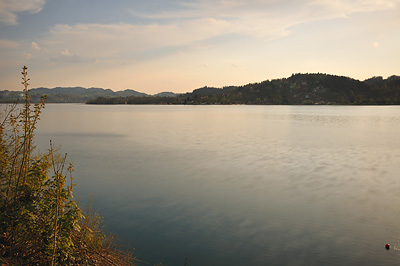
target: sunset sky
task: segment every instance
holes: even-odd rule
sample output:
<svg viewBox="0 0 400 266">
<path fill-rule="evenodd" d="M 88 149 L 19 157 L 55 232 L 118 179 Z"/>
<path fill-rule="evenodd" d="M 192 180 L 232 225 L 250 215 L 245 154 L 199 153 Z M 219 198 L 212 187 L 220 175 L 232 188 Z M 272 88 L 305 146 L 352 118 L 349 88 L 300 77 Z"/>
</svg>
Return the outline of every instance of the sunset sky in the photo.
<svg viewBox="0 0 400 266">
<path fill-rule="evenodd" d="M 316 72 L 347 76 L 362 80 L 374 76 L 400 75 L 400 0 L 192 0 L 20 0 L 0 0 L 0 90 L 22 90 L 20 71 L 23 65 L 27 65 L 32 88 L 38 87 L 75 86 L 108 88 L 115 90 L 131 89 L 151 94 L 164 91 L 185 92 L 204 86 L 216 86 L 241 85 L 271 79 L 287 77 L 294 73 L 312 73 Z"/>
</svg>

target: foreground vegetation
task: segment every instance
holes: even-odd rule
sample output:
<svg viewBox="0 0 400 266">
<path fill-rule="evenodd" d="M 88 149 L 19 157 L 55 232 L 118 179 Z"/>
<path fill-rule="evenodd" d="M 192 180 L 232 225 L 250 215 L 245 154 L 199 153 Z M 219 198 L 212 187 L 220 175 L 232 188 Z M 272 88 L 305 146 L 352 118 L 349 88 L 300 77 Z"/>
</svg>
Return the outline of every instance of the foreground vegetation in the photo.
<svg viewBox="0 0 400 266">
<path fill-rule="evenodd" d="M 39 103 L 31 105 L 28 87 L 27 68 L 24 66 L 22 73 L 25 101 L 23 105 L 9 105 L 5 107 L 0 116 L 0 261 L 0 265 L 133 265 L 134 259 L 130 254 L 117 250 L 112 237 L 106 235 L 101 228 L 99 222 L 99 217 L 91 212 L 90 207 L 84 214 L 73 198 L 72 165 L 66 163 L 66 156 L 59 156 L 51 143 L 47 153 L 34 155 L 34 132 L 44 106 L 44 99 Z"/>
<path fill-rule="evenodd" d="M 316 74 L 295 74 L 288 78 L 269 80 L 258 83 L 254 83 L 241 86 L 232 86 L 221 88 L 223 89 L 206 87 L 195 90 L 193 92 L 180 95 L 176 97 L 138 97 L 134 96 L 124 97 L 100 97 L 94 100 L 90 100 L 86 103 L 95 104 L 208 104 L 246 104 L 269 105 L 283 105 L 324 104 L 359 105 L 375 105 L 400 104 L 400 76 L 392 76 L 386 79 L 379 77 L 374 77 L 364 81 L 360 81 L 347 77 L 323 74 L 318 73 Z"/>
</svg>

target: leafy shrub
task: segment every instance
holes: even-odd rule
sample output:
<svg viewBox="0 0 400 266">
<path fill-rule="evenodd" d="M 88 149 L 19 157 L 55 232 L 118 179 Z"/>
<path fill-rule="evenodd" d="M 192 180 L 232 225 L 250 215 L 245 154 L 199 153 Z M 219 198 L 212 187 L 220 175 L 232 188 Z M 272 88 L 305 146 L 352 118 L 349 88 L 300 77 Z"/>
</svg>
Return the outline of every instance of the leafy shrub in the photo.
<svg viewBox="0 0 400 266">
<path fill-rule="evenodd" d="M 129 254 L 119 251 L 115 247 L 112 237 L 106 236 L 99 226 L 99 216 L 92 214 L 90 209 L 83 215 L 81 210 L 73 199 L 72 164 L 66 165 L 66 157 L 57 154 L 52 144 L 45 154 L 34 155 L 34 132 L 42 110 L 45 106 L 43 97 L 40 103 L 32 105 L 30 101 L 28 86 L 27 67 L 23 66 L 22 76 L 24 89 L 24 105 L 18 112 L 19 104 L 5 106 L 0 121 L 0 264 L 7 265 L 133 265 L 134 258 Z"/>
</svg>

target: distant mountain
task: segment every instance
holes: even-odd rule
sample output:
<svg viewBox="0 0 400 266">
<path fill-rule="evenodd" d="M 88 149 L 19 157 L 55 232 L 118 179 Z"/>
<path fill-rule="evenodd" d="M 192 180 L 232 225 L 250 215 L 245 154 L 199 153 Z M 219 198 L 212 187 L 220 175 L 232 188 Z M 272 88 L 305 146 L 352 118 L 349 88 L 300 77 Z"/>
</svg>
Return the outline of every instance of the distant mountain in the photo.
<svg viewBox="0 0 400 266">
<path fill-rule="evenodd" d="M 123 91 L 119 91 L 115 92 L 110 89 L 96 88 L 70 87 L 66 87 L 46 88 L 41 87 L 39 88 L 35 88 L 30 90 L 30 95 L 33 102 L 41 101 L 39 100 L 44 95 L 46 95 L 46 102 L 51 103 L 84 103 L 90 100 L 95 99 L 99 97 L 126 97 L 130 96 L 141 97 L 146 97 L 150 96 L 150 95 L 133 90 L 129 89 Z M 0 91 L 0 102 L 15 102 L 23 98 L 22 91 Z"/>
<path fill-rule="evenodd" d="M 39 87 L 41 88 L 37 88 L 31 89 L 31 93 L 34 94 L 40 94 L 53 95 L 57 94 L 62 95 L 79 95 L 98 94 L 107 94 L 112 95 L 113 91 L 109 89 L 96 88 L 92 88 L 74 87 L 58 87 L 50 89 L 51 88 L 47 88 Z"/>
<path fill-rule="evenodd" d="M 180 95 L 181 94 L 177 94 L 172 92 L 160 92 L 162 93 L 158 93 L 151 96 L 156 97 L 176 97 Z"/>
<path fill-rule="evenodd" d="M 128 90 L 113 92 L 116 96 L 121 97 L 134 96 L 138 97 L 142 97 L 151 96 L 149 95 L 148 94 L 135 91 L 136 90 L 126 89 Z"/>
<path fill-rule="evenodd" d="M 347 77 L 317 73 L 309 74 L 301 74 L 299 73 L 287 78 L 268 80 L 258 83 L 253 83 L 242 86 L 233 86 L 221 88 L 207 87 L 196 89 L 192 92 L 171 98 L 163 97 L 147 97 L 143 98 L 132 96 L 120 98 L 104 97 L 89 101 L 87 103 L 100 104 L 120 104 L 124 103 L 131 104 L 248 104 L 267 105 L 271 104 L 278 105 L 330 104 L 371 105 L 400 104 L 400 76 L 392 76 L 386 79 L 379 77 L 375 77 L 362 81 Z"/>
</svg>

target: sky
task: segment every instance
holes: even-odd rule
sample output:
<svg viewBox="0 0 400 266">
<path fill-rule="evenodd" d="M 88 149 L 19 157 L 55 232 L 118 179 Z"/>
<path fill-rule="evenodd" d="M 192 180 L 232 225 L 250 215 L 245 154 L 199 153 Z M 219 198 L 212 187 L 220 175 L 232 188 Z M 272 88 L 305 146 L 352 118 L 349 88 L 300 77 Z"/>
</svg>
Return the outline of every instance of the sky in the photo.
<svg viewBox="0 0 400 266">
<path fill-rule="evenodd" d="M 361 80 L 376 76 L 400 75 L 400 0 L 86 0 L 0 0 L 0 90 L 23 90 L 20 73 L 22 66 L 27 65 L 32 88 L 41 87 L 95 87 L 108 88 L 115 91 L 129 89 L 152 94 L 165 91 L 178 92 L 188 92 L 203 86 L 218 87 L 246 84 L 290 76 L 294 73 L 324 73 L 346 76 Z"/>
</svg>

